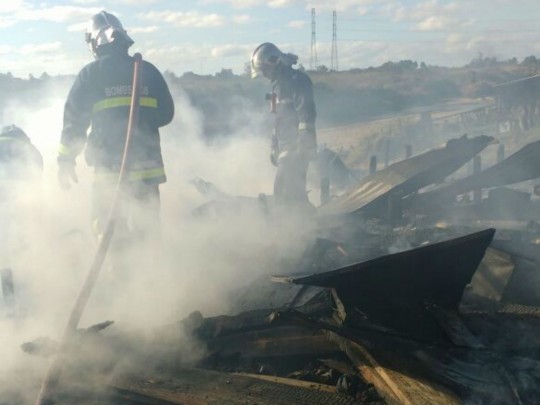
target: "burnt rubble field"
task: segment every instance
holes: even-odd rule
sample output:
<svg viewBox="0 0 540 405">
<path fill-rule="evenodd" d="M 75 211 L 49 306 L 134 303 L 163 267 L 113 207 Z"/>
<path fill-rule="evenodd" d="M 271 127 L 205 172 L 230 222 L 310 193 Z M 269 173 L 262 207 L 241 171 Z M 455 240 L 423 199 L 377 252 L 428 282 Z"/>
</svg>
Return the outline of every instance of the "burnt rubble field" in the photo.
<svg viewBox="0 0 540 405">
<path fill-rule="evenodd" d="M 235 292 L 235 304 L 224 314 L 209 318 L 196 311 L 186 318 L 144 334 L 114 331 L 111 321 L 80 330 L 60 355 L 65 359 L 65 369 L 52 404 L 232 404 L 534 404 L 540 401 L 540 206 L 532 194 L 509 186 L 540 178 L 540 141 L 531 142 L 487 169 L 457 180 L 445 181 L 493 142 L 491 136 L 462 137 L 447 141 L 444 146 L 402 160 L 350 184 L 316 210 L 316 226 L 306 229 L 305 250 L 295 261 L 284 261 L 280 273 L 257 278 L 252 284 Z M 213 198 L 197 209 L 194 215 L 218 215 L 247 205 L 271 218 L 278 210 L 271 198 L 230 197 L 199 178 L 196 187 Z M 32 356 L 52 356 L 59 344 L 46 337 L 22 344 L 22 349 Z M 13 386 L 0 395 L 0 404 L 22 404 L 18 390 Z"/>
</svg>

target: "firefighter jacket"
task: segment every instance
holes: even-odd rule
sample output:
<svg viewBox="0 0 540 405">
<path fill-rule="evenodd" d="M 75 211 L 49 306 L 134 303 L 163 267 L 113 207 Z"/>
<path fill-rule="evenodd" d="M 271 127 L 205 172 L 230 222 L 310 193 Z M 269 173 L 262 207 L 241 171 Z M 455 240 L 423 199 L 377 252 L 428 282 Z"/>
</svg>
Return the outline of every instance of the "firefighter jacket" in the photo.
<svg viewBox="0 0 540 405">
<path fill-rule="evenodd" d="M 26 136 L 7 136 L 2 134 L 0 137 L 0 183 L 4 184 L 8 182 L 30 181 L 40 177 L 43 169 L 43 162 L 42 155 Z"/>
<path fill-rule="evenodd" d="M 64 110 L 64 121 L 58 158 L 59 164 L 74 164 L 76 158 L 86 145 L 85 155 L 88 165 L 95 167 L 97 181 L 100 173 L 119 171 L 124 150 L 130 110 L 134 64 L 133 58 L 126 51 L 106 54 L 85 66 L 79 73 L 69 93 Z M 161 73 L 150 63 L 143 61 L 141 68 L 141 92 L 138 122 L 131 136 L 126 165 L 128 179 L 159 183 L 166 181 L 161 150 L 159 128 L 171 122 L 174 115 L 174 104 L 168 87 Z"/>
<path fill-rule="evenodd" d="M 316 152 L 316 133 L 315 129 L 316 111 L 313 95 L 312 83 L 309 77 L 303 72 L 287 67 L 283 67 L 272 83 L 273 97 L 275 100 L 275 134 L 279 147 L 279 155 L 296 152 L 312 154 Z"/>
</svg>

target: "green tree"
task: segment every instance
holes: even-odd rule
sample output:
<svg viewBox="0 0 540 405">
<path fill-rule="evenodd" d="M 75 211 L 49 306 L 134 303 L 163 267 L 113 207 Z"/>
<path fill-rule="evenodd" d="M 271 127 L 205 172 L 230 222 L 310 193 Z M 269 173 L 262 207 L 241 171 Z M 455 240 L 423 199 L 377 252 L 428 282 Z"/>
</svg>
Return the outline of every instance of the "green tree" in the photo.
<svg viewBox="0 0 540 405">
<path fill-rule="evenodd" d="M 323 65 L 319 65 L 318 67 L 317 65 L 316 71 L 320 73 L 327 73 L 329 72 L 329 68 L 327 66 Z"/>
</svg>

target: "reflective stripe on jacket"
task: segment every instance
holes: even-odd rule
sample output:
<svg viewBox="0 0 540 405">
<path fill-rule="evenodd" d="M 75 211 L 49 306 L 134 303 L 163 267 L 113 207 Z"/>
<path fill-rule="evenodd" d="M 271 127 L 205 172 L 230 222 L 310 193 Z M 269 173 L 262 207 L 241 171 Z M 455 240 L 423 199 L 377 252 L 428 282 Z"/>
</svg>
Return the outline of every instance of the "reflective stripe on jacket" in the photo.
<svg viewBox="0 0 540 405">
<path fill-rule="evenodd" d="M 296 146 L 298 140 L 298 130 L 306 130 L 315 133 L 315 128 L 316 112 L 311 79 L 305 73 L 289 67 L 283 67 L 272 84 L 273 92 L 276 96 L 276 106 L 275 131 L 279 144 L 280 150 L 285 151 Z"/>
<path fill-rule="evenodd" d="M 82 152 L 86 144 L 85 158 L 88 164 L 95 167 L 97 173 L 100 169 L 111 170 L 120 166 L 124 149 L 131 99 L 134 59 L 125 52 L 103 55 L 93 62 L 85 66 L 79 73 L 69 93 L 64 110 L 64 123 L 59 151 L 59 161 L 73 159 Z M 150 63 L 143 61 L 141 68 L 142 72 L 140 106 L 137 125 L 134 129 L 130 143 L 127 171 L 135 173 L 140 171 L 154 173 L 154 180 L 161 182 L 165 181 L 160 142 L 159 128 L 170 123 L 174 115 L 174 104 L 168 87 L 161 73 Z"/>
</svg>

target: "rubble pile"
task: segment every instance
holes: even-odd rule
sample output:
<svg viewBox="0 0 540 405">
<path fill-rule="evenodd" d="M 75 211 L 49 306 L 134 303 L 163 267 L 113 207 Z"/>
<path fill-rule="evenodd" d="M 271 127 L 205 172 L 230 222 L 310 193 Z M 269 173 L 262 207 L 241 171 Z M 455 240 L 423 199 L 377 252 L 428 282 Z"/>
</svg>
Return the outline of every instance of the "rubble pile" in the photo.
<svg viewBox="0 0 540 405">
<path fill-rule="evenodd" d="M 368 176 L 347 191 L 317 209 L 315 228 L 307 230 L 305 250 L 295 263 L 286 263 L 279 274 L 261 277 L 247 287 L 235 292 L 234 306 L 220 316 L 205 317 L 198 311 L 176 324 L 166 326 L 146 340 L 124 335 L 100 340 L 114 359 L 119 347 L 140 353 L 139 360 L 126 369 L 116 368 L 103 383 L 108 402 L 122 397 L 123 403 L 164 404 L 209 404 L 213 403 L 280 404 L 531 404 L 540 402 L 540 227 L 537 221 L 540 206 L 530 194 L 503 187 L 540 177 L 536 161 L 538 142 L 532 143 L 485 171 L 447 184 L 444 180 L 494 141 L 490 136 L 467 137 L 449 141 L 444 147 L 414 156 Z M 211 191 L 213 200 L 196 211 L 196 215 L 217 215 L 245 204 L 271 217 L 275 211 L 271 197 L 235 198 L 216 191 L 211 184 L 198 179 L 198 186 Z M 187 343 L 203 354 L 187 365 L 179 348 Z M 483 188 L 491 190 L 480 201 L 456 198 Z M 84 336 L 75 346 L 87 344 Z"/>
</svg>

